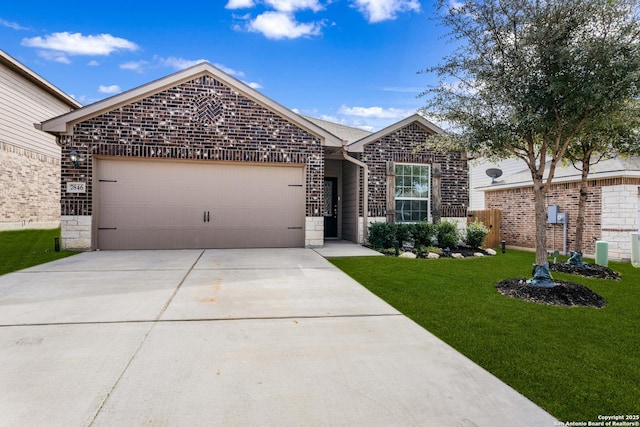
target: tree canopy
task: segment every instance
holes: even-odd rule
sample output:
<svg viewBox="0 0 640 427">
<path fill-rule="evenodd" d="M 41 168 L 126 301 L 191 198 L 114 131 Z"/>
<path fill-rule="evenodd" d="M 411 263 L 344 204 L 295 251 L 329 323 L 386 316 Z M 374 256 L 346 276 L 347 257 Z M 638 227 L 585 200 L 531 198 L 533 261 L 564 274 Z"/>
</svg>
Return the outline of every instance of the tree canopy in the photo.
<svg viewBox="0 0 640 427">
<path fill-rule="evenodd" d="M 536 232 L 537 262 L 546 262 L 545 212 L 544 195 L 552 182 L 555 169 L 571 145 L 589 129 L 599 128 L 614 115 L 619 116 L 629 101 L 638 97 L 640 77 L 640 29 L 637 13 L 640 9 L 637 0 L 440 0 L 438 20 L 450 30 L 449 36 L 457 47 L 437 65 L 423 71 L 438 75 L 438 83 L 426 89 L 422 95 L 426 100 L 425 112 L 451 129 L 447 138 L 459 147 L 486 157 L 498 158 L 517 157 L 525 161 L 531 172 L 536 200 Z"/>
</svg>

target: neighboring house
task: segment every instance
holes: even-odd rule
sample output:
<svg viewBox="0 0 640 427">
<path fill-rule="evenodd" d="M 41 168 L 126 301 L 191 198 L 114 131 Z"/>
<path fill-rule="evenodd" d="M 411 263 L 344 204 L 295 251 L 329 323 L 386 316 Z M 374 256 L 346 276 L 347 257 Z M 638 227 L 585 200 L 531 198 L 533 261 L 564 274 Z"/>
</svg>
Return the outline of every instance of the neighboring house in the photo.
<svg viewBox="0 0 640 427">
<path fill-rule="evenodd" d="M 52 85 L 0 49 L 0 230 L 28 228 L 54 228 L 60 226 L 60 149 L 54 136 L 38 131 L 33 125 L 54 116 L 82 107 L 79 103 Z"/>
<path fill-rule="evenodd" d="M 609 258 L 628 260 L 631 254 L 631 233 L 638 232 L 640 225 L 640 157 L 607 159 L 593 165 L 589 175 L 588 196 L 586 204 L 585 229 L 583 239 L 583 252 L 588 255 L 593 255 L 595 251 L 595 242 L 599 240 L 608 241 Z M 502 237 L 508 245 L 530 248 L 535 247 L 534 199 L 530 171 L 526 170 L 500 178 L 497 183 L 484 186 L 486 209 L 496 208 L 502 210 L 501 223 Z M 560 212 L 567 213 L 567 250 L 573 250 L 575 239 L 575 223 L 578 207 L 580 172 L 571 166 L 557 168 L 552 186 L 547 195 L 547 206 L 554 205 L 558 206 Z M 547 224 L 547 240 L 549 249 L 563 251 L 564 235 L 563 224 Z"/>
<path fill-rule="evenodd" d="M 294 247 L 324 245 L 324 239 L 337 238 L 361 243 L 366 237 L 366 225 L 373 220 L 413 221 L 448 216 L 465 216 L 468 196 L 467 162 L 463 152 L 415 151 L 415 147 L 442 130 L 416 114 L 376 133 L 300 116 L 209 64 L 203 63 L 40 124 L 41 129 L 57 136 L 62 150 L 62 223 L 64 247 L 88 249 Z"/>
<path fill-rule="evenodd" d="M 491 184 L 493 180 L 486 172 L 490 169 L 499 169 L 502 173 L 501 177 L 497 177 L 495 181 L 500 181 L 506 177 L 524 170 L 528 170 L 526 164 L 523 160 L 515 158 L 506 159 L 496 162 L 490 162 L 483 158 L 478 158 L 469 160 L 469 179 L 470 183 L 469 206 L 470 210 L 485 210 L 485 192 L 481 189 Z"/>
</svg>

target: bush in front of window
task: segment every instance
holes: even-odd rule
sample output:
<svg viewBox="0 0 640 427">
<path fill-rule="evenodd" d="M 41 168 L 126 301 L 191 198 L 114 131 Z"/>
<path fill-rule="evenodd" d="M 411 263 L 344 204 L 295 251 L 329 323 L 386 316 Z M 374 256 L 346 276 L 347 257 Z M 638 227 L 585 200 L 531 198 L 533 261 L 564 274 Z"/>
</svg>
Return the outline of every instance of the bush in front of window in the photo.
<svg viewBox="0 0 640 427">
<path fill-rule="evenodd" d="M 466 231 L 466 244 L 474 248 L 479 248 L 483 246 L 486 237 L 489 231 L 484 225 L 484 224 L 476 219 L 473 223 L 468 225 Z"/>
<path fill-rule="evenodd" d="M 460 240 L 461 236 L 456 223 L 444 220 L 436 223 L 436 234 L 439 247 L 443 248 L 447 248 L 453 249 L 458 247 Z"/>
<path fill-rule="evenodd" d="M 372 224 L 369 226 L 368 239 L 371 246 L 376 249 L 394 248 L 397 240 L 397 224 L 386 222 L 378 222 Z"/>
<path fill-rule="evenodd" d="M 414 224 L 398 223 L 396 225 L 396 239 L 399 245 L 399 246 L 403 246 L 403 242 L 414 242 L 413 234 Z"/>
<path fill-rule="evenodd" d="M 412 234 L 415 246 L 415 247 L 419 247 L 423 246 L 427 247 L 432 246 L 436 237 L 436 228 L 435 224 L 430 223 L 423 221 L 413 224 L 411 235 Z"/>
</svg>

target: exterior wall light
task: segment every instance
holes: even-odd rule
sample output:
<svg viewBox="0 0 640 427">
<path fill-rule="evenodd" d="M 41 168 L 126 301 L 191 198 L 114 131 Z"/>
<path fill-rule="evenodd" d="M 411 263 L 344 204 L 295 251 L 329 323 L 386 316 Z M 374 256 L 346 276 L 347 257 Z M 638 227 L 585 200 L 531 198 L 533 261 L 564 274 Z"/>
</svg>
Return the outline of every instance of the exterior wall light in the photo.
<svg viewBox="0 0 640 427">
<path fill-rule="evenodd" d="M 73 166 L 76 169 L 80 167 L 79 160 L 79 156 L 77 151 L 76 150 L 72 150 L 69 156 Z"/>
</svg>

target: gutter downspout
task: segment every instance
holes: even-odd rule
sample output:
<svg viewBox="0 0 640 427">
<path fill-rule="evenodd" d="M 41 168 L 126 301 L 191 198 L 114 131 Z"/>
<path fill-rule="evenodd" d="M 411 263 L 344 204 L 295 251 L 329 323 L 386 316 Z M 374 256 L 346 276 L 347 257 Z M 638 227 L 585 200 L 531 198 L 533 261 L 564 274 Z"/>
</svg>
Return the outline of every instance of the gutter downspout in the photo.
<svg viewBox="0 0 640 427">
<path fill-rule="evenodd" d="M 363 193 L 362 197 L 363 215 L 363 225 L 362 229 L 363 237 L 363 244 L 367 242 L 368 220 L 368 166 L 364 163 L 348 155 L 347 151 L 343 148 L 341 151 L 344 159 L 362 168 L 363 172 Z"/>
</svg>

